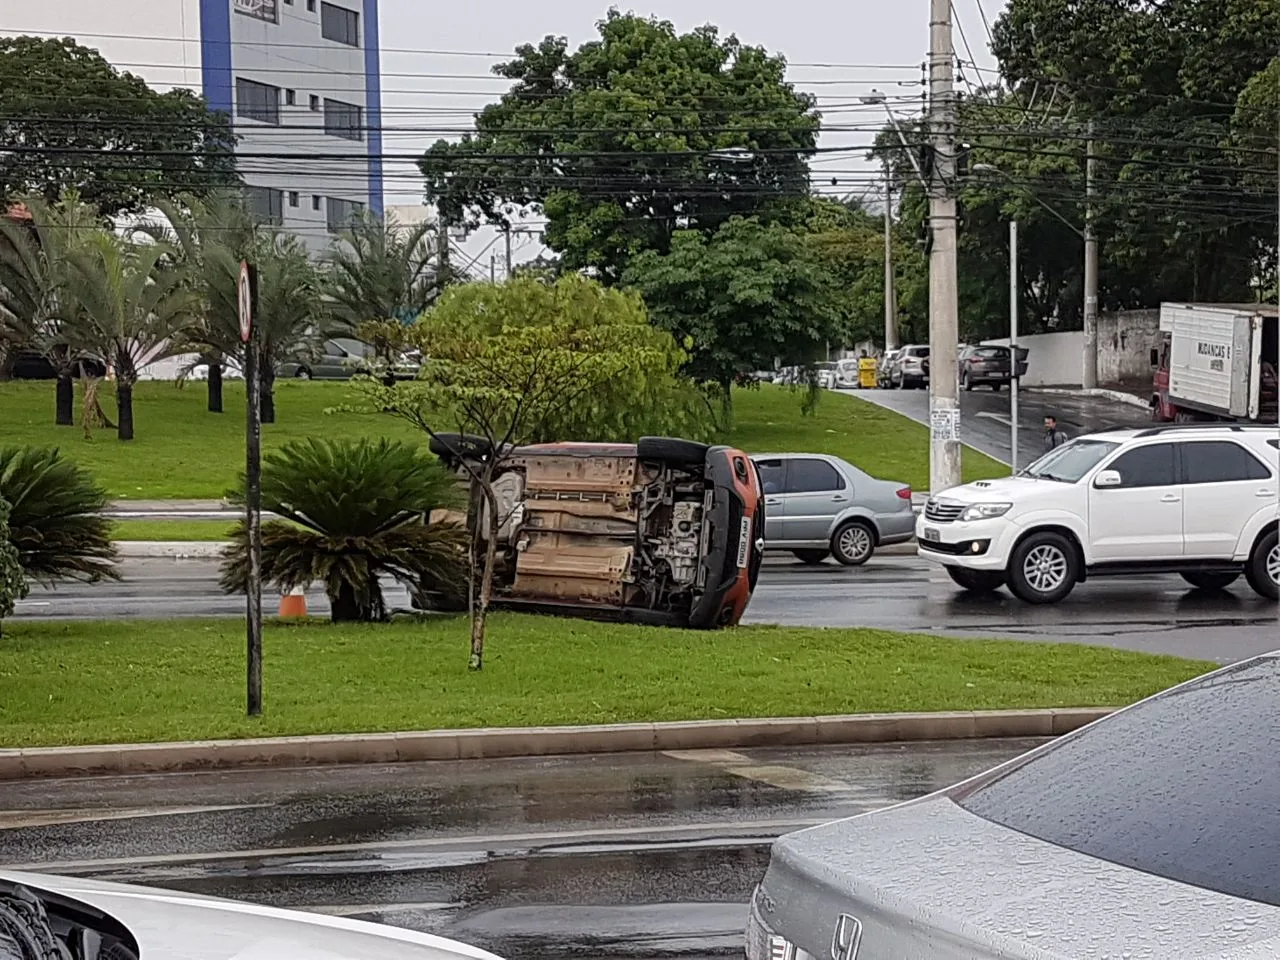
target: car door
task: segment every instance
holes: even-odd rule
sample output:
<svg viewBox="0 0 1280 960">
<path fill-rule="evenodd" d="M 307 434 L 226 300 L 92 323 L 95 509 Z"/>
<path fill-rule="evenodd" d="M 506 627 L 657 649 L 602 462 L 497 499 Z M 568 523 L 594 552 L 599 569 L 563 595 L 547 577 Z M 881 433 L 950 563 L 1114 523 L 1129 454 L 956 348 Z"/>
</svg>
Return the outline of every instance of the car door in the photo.
<svg viewBox="0 0 1280 960">
<path fill-rule="evenodd" d="M 1277 498 L 1276 485 L 1269 468 L 1243 446 L 1233 441 L 1217 440 L 1189 440 L 1177 444 L 1181 459 L 1184 496 L 1183 508 L 1185 556 L 1200 558 L 1232 558 L 1243 529 L 1259 508 L 1275 503 Z"/>
<path fill-rule="evenodd" d="M 764 536 L 767 544 L 783 539 L 782 519 L 783 513 L 783 496 L 786 474 L 786 461 L 780 457 L 771 459 L 758 459 L 754 460 L 759 476 L 762 490 L 765 496 L 765 527 Z"/>
<path fill-rule="evenodd" d="M 1175 444 L 1163 442 L 1129 448 L 1112 459 L 1089 481 L 1089 535 L 1093 563 L 1175 560 L 1183 556 L 1183 488 L 1179 481 Z M 1121 480 L 1119 486 L 1103 487 L 1097 486 L 1097 476 L 1107 470 L 1119 473 Z"/>
<path fill-rule="evenodd" d="M 840 472 L 827 460 L 815 457 L 794 457 L 788 459 L 783 501 L 782 536 L 787 542 L 819 545 L 827 543 L 835 516 L 844 510 L 851 501 L 852 491 Z"/>
<path fill-rule="evenodd" d="M 313 369 L 313 376 L 318 379 L 344 379 L 350 376 L 345 363 L 348 354 L 337 344 L 331 341 L 327 341 L 322 346 L 321 355 Z"/>
</svg>

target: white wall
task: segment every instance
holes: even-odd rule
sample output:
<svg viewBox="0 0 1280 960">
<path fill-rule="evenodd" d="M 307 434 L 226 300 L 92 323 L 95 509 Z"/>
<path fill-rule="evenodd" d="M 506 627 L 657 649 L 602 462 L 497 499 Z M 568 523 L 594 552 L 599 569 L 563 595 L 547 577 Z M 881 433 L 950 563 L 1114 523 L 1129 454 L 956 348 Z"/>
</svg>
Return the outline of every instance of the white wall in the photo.
<svg viewBox="0 0 1280 960">
<path fill-rule="evenodd" d="M 1083 331 L 1070 331 L 1018 337 L 1019 348 L 1029 348 L 1028 373 L 1020 380 L 1023 386 L 1080 385 L 1082 381 L 1083 361 Z M 982 341 L 991 345 L 1009 345 L 1009 338 Z"/>
<path fill-rule="evenodd" d="M 1149 384 L 1152 374 L 1148 355 L 1158 336 L 1159 310 L 1137 310 L 1100 314 L 1098 322 L 1098 383 L 1103 384 Z M 1082 383 L 1084 338 L 1082 330 L 1019 337 L 1019 346 L 1030 349 L 1027 374 L 1021 381 L 1024 386 L 1078 386 Z M 993 345 L 1009 345 L 1009 338 L 983 341 Z"/>
</svg>

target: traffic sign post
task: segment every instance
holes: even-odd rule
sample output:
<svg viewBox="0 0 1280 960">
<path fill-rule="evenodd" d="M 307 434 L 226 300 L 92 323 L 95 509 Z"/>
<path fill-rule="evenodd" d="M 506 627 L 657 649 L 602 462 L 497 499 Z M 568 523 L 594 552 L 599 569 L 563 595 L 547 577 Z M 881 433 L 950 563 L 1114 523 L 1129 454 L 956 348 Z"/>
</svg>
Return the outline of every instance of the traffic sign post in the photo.
<svg viewBox="0 0 1280 960">
<path fill-rule="evenodd" d="M 262 711 L 262 576 L 261 539 L 261 405 L 259 367 L 259 340 L 253 320 L 258 305 L 257 272 L 253 265 L 243 260 L 240 265 L 237 294 L 239 329 L 244 348 L 244 371 L 246 391 L 246 523 L 248 534 L 249 564 L 247 591 L 247 710 L 248 716 L 259 716 Z"/>
</svg>

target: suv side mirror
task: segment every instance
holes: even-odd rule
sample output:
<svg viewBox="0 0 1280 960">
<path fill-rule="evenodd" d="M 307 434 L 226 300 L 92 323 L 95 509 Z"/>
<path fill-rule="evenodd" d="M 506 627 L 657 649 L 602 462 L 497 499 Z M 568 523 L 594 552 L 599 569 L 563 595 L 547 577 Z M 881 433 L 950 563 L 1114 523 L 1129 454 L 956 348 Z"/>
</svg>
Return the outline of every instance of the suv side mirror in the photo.
<svg viewBox="0 0 1280 960">
<path fill-rule="evenodd" d="M 1149 354 L 1151 367 L 1158 367 L 1160 360 L 1159 351 L 1153 347 Z"/>
<path fill-rule="evenodd" d="M 1094 483 L 1095 488 L 1112 488 L 1122 486 L 1123 480 L 1119 472 L 1114 470 L 1102 470 L 1096 477 Z"/>
</svg>

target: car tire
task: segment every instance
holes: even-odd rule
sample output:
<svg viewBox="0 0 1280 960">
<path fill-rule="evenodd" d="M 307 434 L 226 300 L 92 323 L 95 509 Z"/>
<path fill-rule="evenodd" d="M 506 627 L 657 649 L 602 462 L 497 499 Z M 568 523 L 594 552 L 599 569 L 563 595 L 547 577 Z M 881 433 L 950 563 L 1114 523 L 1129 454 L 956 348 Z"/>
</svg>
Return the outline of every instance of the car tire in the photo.
<svg viewBox="0 0 1280 960">
<path fill-rule="evenodd" d="M 973 384 L 968 372 L 966 370 L 962 378 L 961 384 L 966 391 L 973 391 Z"/>
<path fill-rule="evenodd" d="M 310 380 L 313 378 L 310 370 L 304 367 L 300 367 L 294 374 L 295 379 L 306 380 Z"/>
<path fill-rule="evenodd" d="M 479 436 L 455 433 L 440 433 L 429 437 L 428 448 L 431 453 L 444 460 L 473 459 L 483 459 L 492 453 L 492 445 L 484 438 Z"/>
<path fill-rule="evenodd" d="M 829 550 L 821 549 L 792 550 L 793 555 L 804 564 L 811 565 L 819 565 L 825 562 L 831 554 Z"/>
<path fill-rule="evenodd" d="M 1249 586 L 1263 598 L 1274 601 L 1280 598 L 1280 542 L 1276 528 L 1272 529 L 1258 540 L 1246 565 L 1245 574 Z"/>
<path fill-rule="evenodd" d="M 1226 589 L 1239 578 L 1240 573 L 1218 573 L 1193 571 L 1180 574 L 1186 582 L 1196 589 L 1207 591 L 1218 591 Z"/>
<path fill-rule="evenodd" d="M 702 465 L 705 461 L 709 446 L 699 442 L 676 438 L 660 437 L 641 437 L 637 444 L 637 455 L 640 460 L 651 461 L 684 466 L 693 465 Z"/>
<path fill-rule="evenodd" d="M 1040 605 L 1056 603 L 1066 598 L 1074 588 L 1079 576 L 1077 551 L 1069 539 L 1061 534 L 1049 530 L 1030 534 L 1016 546 L 1012 554 L 1007 572 L 1007 584 L 1014 595 L 1025 602 Z"/>
<path fill-rule="evenodd" d="M 995 592 L 1005 585 L 1006 579 L 1004 572 L 992 571 L 982 571 L 952 566 L 945 566 L 946 571 L 950 578 L 960 587 L 967 592 L 978 594 L 990 594 Z"/>
<path fill-rule="evenodd" d="M 840 564 L 847 566 L 859 566 L 864 564 L 874 555 L 876 540 L 875 530 L 864 520 L 851 520 L 841 525 L 834 533 L 831 540 L 831 553 Z"/>
<path fill-rule="evenodd" d="M 999 382 L 995 382 L 990 385 L 993 391 L 999 393 L 1002 389 L 1002 384 Z"/>
</svg>

